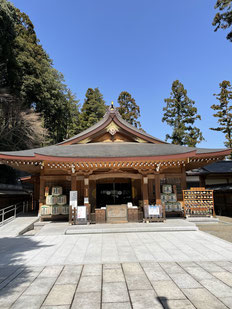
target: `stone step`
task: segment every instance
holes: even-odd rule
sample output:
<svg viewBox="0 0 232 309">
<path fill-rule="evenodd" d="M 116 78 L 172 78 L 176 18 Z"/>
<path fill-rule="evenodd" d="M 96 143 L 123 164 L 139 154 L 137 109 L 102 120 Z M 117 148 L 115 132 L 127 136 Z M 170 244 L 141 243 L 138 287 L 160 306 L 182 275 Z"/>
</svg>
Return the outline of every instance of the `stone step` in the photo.
<svg viewBox="0 0 232 309">
<path fill-rule="evenodd" d="M 67 229 L 66 228 L 65 235 L 84 234 L 95 234 L 116 233 L 124 233 L 145 232 L 171 232 L 192 231 L 197 231 L 198 227 L 194 225 L 190 225 L 192 226 L 166 226 L 160 227 L 157 226 L 136 228 L 126 228 L 128 227 L 122 228 L 124 227 L 116 228 L 105 228 L 101 229 L 95 228 L 94 229 L 88 228 L 82 229 L 84 228 L 76 227 L 71 227 Z"/>
<path fill-rule="evenodd" d="M 219 219 L 214 217 L 189 217 L 185 219 L 189 222 L 192 222 L 198 224 L 216 223 L 220 222 L 219 221 Z"/>
</svg>

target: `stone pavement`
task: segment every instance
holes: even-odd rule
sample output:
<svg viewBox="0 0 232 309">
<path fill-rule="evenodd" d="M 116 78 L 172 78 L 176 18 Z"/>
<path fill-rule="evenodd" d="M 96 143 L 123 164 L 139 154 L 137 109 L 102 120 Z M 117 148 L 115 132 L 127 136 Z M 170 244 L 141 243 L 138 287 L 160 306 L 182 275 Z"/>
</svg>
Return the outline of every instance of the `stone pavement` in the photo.
<svg viewBox="0 0 232 309">
<path fill-rule="evenodd" d="M 49 309 L 76 309 L 125 309 L 129 308 L 140 309 L 159 309 L 163 308 L 170 309 L 221 309 L 232 308 L 232 262 L 222 262 L 164 262 L 118 263 L 81 265 L 37 266 L 33 267 L 5 268 L 1 269 L 1 274 L 8 275 L 7 279 L 0 284 L 0 300 L 1 308 L 24 309 L 40 308 Z"/>
<path fill-rule="evenodd" d="M 24 233 L 28 228 L 29 227 L 35 223 L 39 219 L 38 216 L 24 214 L 17 217 L 8 223 L 2 226 L 0 226 L 0 237 L 4 237 L 2 236 L 9 237 L 14 237 Z"/>
<path fill-rule="evenodd" d="M 29 309 L 39 308 L 48 309 L 83 309 L 115 309 L 139 308 L 194 309 L 232 308 L 232 244 L 208 234 L 198 231 L 190 232 L 156 232 L 101 234 L 37 236 L 0 237 L 0 308 Z"/>
</svg>

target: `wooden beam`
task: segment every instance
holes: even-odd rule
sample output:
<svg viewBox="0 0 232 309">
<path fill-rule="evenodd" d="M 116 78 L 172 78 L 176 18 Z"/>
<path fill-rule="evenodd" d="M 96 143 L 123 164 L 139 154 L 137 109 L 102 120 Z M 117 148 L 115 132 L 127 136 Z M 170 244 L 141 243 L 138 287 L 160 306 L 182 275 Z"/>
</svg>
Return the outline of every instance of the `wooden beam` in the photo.
<svg viewBox="0 0 232 309">
<path fill-rule="evenodd" d="M 143 177 L 139 174 L 135 174 L 126 172 L 117 173 L 104 172 L 106 173 L 97 174 L 93 174 L 89 176 L 89 179 L 92 180 L 96 180 L 108 178 L 129 178 L 136 179 L 140 179 Z"/>
</svg>

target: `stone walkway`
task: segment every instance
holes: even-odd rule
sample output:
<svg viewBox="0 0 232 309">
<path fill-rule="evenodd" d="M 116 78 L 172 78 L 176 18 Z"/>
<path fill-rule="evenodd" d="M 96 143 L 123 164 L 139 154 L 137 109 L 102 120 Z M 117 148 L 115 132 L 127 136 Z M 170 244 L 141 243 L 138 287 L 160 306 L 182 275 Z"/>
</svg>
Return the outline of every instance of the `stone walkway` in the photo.
<svg viewBox="0 0 232 309">
<path fill-rule="evenodd" d="M 191 232 L 156 232 L 101 234 L 38 236 L 0 237 L 0 308 L 29 309 L 39 308 L 56 309 L 125 309 L 129 308 L 142 309 L 158 308 L 175 309 L 209 309 L 232 308 L 232 244 L 200 231 Z"/>
<path fill-rule="evenodd" d="M 8 274 L 8 278 L 1 283 L 0 298 L 1 309 L 9 308 L 20 309 L 45 308 L 50 309 L 66 309 L 70 308 L 87 309 L 125 309 L 129 308 L 140 309 L 159 309 L 163 308 L 170 309 L 221 309 L 232 308 L 232 262 L 184 262 L 176 263 L 164 262 L 160 263 L 152 262 L 143 262 L 141 263 L 123 263 L 82 265 L 37 267 L 1 269 L 1 273 Z"/>
<path fill-rule="evenodd" d="M 0 238 L 0 266 L 9 264 L 14 265 L 37 266 L 58 265 L 72 265 L 96 263 L 102 264 L 107 263 L 138 262 L 150 261 L 155 262 L 170 262 L 193 261 L 217 261 L 232 260 L 232 244 L 208 234 L 198 231 L 193 232 L 154 232 L 102 234 L 70 235 L 44 236 L 34 236 L 8 237 Z"/>
</svg>

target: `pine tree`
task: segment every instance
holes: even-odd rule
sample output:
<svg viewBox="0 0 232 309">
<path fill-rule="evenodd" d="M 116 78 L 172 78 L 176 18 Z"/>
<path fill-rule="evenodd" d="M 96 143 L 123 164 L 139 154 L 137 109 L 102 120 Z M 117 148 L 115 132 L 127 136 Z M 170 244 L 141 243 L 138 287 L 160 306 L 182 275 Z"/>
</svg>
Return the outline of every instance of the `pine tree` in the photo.
<svg viewBox="0 0 232 309">
<path fill-rule="evenodd" d="M 229 33 L 228 33 L 226 38 L 230 41 L 232 42 L 232 0 L 217 0 L 216 4 L 215 5 L 215 9 L 219 9 L 219 10 L 218 14 L 217 12 L 212 23 L 213 26 L 216 26 L 215 31 L 216 31 L 219 29 L 230 29 Z"/>
<path fill-rule="evenodd" d="M 125 120 L 129 123 L 137 128 L 140 128 L 141 126 L 140 122 L 137 120 L 140 116 L 140 109 L 138 105 L 136 104 L 135 100 L 131 95 L 131 94 L 125 91 L 122 91 L 119 96 L 118 98 L 118 102 L 119 106 L 118 110 L 124 120 Z"/>
<path fill-rule="evenodd" d="M 80 125 L 81 131 L 82 131 L 90 127 L 99 121 L 104 115 L 106 111 L 107 106 L 106 108 L 105 102 L 101 93 L 98 88 L 92 89 L 93 88 L 88 88 L 88 89 L 85 96 L 86 96 L 84 103 L 81 109 L 80 120 Z"/>
<path fill-rule="evenodd" d="M 177 80 L 172 83 L 172 91 L 170 94 L 170 98 L 165 98 L 166 107 L 163 108 L 164 113 L 162 121 L 165 122 L 173 128 L 172 135 L 166 134 L 166 140 L 171 139 L 172 144 L 182 145 L 186 145 L 190 147 L 195 147 L 196 144 L 201 142 L 204 139 L 201 132 L 199 128 L 193 126 L 195 121 L 198 119 L 200 120 L 202 118 L 197 113 L 197 108 L 193 105 L 196 103 L 187 96 L 187 90 L 185 90 L 183 84 Z"/>
<path fill-rule="evenodd" d="M 214 110 L 218 112 L 212 115 L 217 118 L 218 118 L 218 127 L 214 128 L 209 128 L 212 130 L 219 131 L 225 134 L 226 142 L 224 143 L 226 147 L 231 148 L 232 148 L 232 87 L 229 81 L 224 80 L 223 82 L 219 84 L 220 89 L 221 89 L 220 93 L 216 94 L 214 94 L 219 102 L 219 104 L 215 104 L 210 107 Z"/>
</svg>

